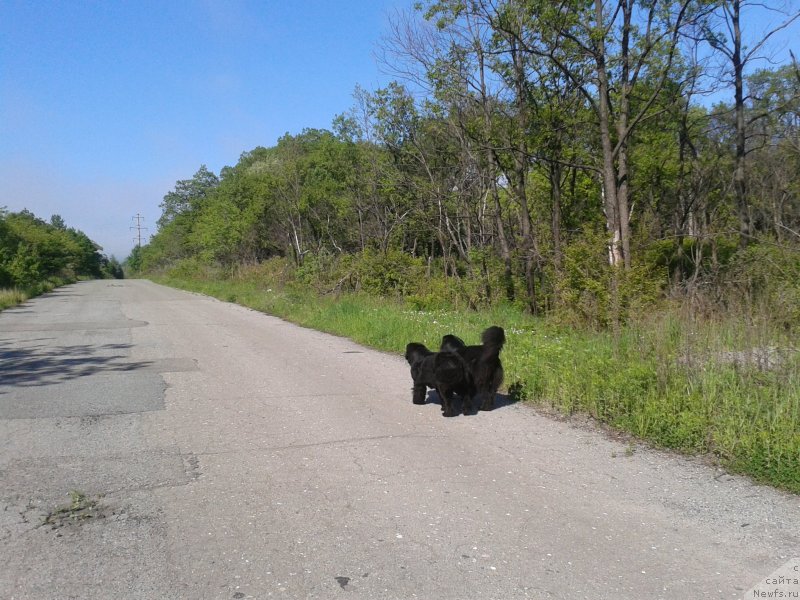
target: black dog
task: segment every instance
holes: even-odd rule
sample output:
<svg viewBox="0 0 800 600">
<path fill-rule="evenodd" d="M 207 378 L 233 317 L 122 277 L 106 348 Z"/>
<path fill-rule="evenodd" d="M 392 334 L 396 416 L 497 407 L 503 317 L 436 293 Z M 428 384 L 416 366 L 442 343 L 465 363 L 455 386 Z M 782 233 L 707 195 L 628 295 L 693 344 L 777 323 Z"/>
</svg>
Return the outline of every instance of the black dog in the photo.
<svg viewBox="0 0 800 600">
<path fill-rule="evenodd" d="M 443 412 L 446 417 L 455 416 L 453 409 L 453 392 L 457 393 L 462 397 L 464 406 L 464 413 L 471 409 L 470 399 L 473 394 L 473 389 L 469 367 L 460 354 L 452 352 L 442 352 L 434 353 L 422 344 L 418 343 L 409 343 L 406 348 L 405 357 L 411 368 L 411 373 L 414 384 L 413 391 L 413 404 L 424 404 L 428 387 L 435 389 L 441 399 Z"/>
<path fill-rule="evenodd" d="M 454 335 L 445 335 L 442 340 L 441 347 L 442 352 L 458 353 L 468 364 L 475 395 L 481 400 L 480 409 L 487 411 L 492 410 L 496 394 L 503 380 L 503 368 L 499 356 L 505 341 L 504 330 L 496 325 L 486 329 L 481 335 L 482 345 L 467 346 L 461 339 Z"/>
</svg>

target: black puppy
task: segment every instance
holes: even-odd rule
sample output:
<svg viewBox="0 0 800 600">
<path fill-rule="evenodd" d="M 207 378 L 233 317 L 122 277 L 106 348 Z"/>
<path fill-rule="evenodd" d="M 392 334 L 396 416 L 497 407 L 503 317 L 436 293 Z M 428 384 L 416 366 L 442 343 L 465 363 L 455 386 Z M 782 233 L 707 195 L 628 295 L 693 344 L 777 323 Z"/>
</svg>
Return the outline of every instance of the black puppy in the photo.
<svg viewBox="0 0 800 600">
<path fill-rule="evenodd" d="M 496 394 L 503 380 L 503 368 L 499 356 L 505 341 L 504 330 L 496 325 L 486 329 L 481 335 L 482 345 L 467 346 L 461 339 L 454 335 L 445 335 L 442 340 L 441 351 L 458 353 L 468 364 L 475 394 L 480 401 L 480 409 L 485 411 L 492 410 Z"/>
<path fill-rule="evenodd" d="M 443 412 L 446 417 L 455 416 L 453 409 L 453 392 L 457 393 L 462 397 L 464 406 L 464 413 L 471 409 L 470 401 L 473 391 L 469 368 L 466 362 L 458 353 L 448 352 L 433 352 L 421 343 L 409 343 L 406 348 L 405 357 L 411 368 L 411 373 L 414 384 L 413 391 L 413 404 L 424 404 L 428 387 L 435 389 L 441 399 Z"/>
</svg>

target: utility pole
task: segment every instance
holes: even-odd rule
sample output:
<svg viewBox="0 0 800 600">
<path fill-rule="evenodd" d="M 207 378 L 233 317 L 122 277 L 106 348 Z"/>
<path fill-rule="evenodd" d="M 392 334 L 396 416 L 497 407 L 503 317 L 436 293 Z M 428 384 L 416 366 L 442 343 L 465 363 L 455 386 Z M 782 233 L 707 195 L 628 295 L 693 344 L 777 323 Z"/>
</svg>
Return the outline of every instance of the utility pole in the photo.
<svg viewBox="0 0 800 600">
<path fill-rule="evenodd" d="M 132 240 L 137 243 L 137 247 L 141 247 L 142 235 L 142 230 L 147 230 L 148 228 L 141 225 L 143 218 L 138 212 L 132 219 L 136 221 L 135 225 L 130 227 L 131 230 L 136 229 L 137 233 L 136 237 Z"/>
</svg>

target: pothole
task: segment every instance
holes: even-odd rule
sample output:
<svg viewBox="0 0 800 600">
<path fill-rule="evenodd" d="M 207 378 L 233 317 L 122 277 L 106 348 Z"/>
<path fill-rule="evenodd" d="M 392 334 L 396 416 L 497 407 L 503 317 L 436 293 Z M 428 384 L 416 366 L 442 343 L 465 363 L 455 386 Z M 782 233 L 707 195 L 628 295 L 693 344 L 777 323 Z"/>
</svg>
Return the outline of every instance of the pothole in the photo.
<svg viewBox="0 0 800 600">
<path fill-rule="evenodd" d="M 103 495 L 91 497 L 79 491 L 74 490 L 69 492 L 70 500 L 69 504 L 55 509 L 46 515 L 41 525 L 49 527 L 52 529 L 58 529 L 70 525 L 79 525 L 94 520 L 103 519 L 107 516 L 103 510 L 99 502 Z"/>
</svg>

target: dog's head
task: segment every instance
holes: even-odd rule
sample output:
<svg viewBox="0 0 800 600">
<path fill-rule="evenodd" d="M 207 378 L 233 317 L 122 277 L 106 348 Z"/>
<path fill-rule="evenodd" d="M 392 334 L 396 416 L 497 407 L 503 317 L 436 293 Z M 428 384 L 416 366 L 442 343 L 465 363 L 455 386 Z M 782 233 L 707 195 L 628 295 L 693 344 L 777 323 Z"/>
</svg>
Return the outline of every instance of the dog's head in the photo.
<svg viewBox="0 0 800 600">
<path fill-rule="evenodd" d="M 443 336 L 441 343 L 440 350 L 443 352 L 457 352 L 463 348 L 467 346 L 462 339 L 452 334 L 447 335 Z"/>
<path fill-rule="evenodd" d="M 413 342 L 406 345 L 405 358 L 409 365 L 413 365 L 432 353 L 426 346 L 420 343 Z"/>
</svg>

